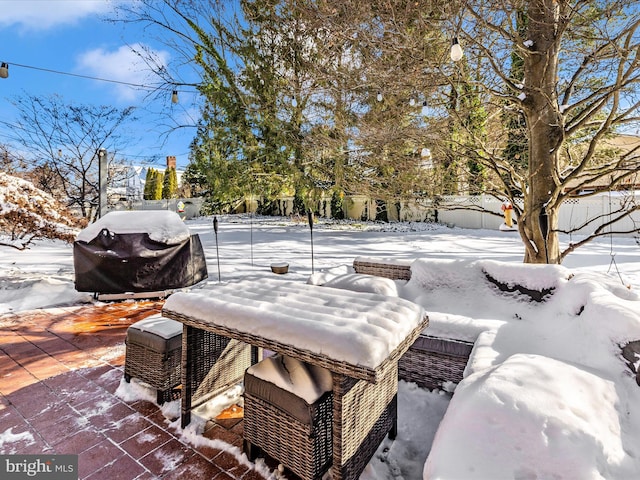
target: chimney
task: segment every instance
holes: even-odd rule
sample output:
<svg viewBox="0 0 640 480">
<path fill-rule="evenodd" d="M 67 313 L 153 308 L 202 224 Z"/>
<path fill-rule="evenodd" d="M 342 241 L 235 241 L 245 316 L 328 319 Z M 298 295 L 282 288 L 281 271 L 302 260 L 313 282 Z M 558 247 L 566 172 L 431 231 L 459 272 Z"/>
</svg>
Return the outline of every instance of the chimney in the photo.
<svg viewBox="0 0 640 480">
<path fill-rule="evenodd" d="M 167 169 L 172 168 L 176 169 L 176 157 L 174 156 L 167 156 L 166 159 L 166 165 Z"/>
</svg>

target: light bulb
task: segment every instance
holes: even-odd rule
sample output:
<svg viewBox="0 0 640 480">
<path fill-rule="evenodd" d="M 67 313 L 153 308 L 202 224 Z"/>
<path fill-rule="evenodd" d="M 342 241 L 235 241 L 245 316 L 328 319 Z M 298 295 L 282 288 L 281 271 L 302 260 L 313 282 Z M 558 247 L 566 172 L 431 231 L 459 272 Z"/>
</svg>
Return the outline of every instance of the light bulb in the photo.
<svg viewBox="0 0 640 480">
<path fill-rule="evenodd" d="M 9 74 L 8 69 L 9 65 L 5 62 L 2 62 L 0 66 L 0 78 L 8 78 Z"/>
<path fill-rule="evenodd" d="M 422 107 L 421 112 L 423 116 L 425 116 L 429 113 L 428 112 L 427 104 L 426 99 L 423 103 Z"/>
<path fill-rule="evenodd" d="M 178 92 L 177 90 L 173 90 L 171 98 L 171 102 L 175 104 L 179 103 Z"/>
<path fill-rule="evenodd" d="M 376 98 L 378 102 L 382 102 L 383 98 L 382 93 L 380 92 L 378 92 Z"/>
<path fill-rule="evenodd" d="M 463 57 L 464 53 L 461 46 L 460 45 L 457 37 L 454 37 L 452 43 L 450 54 L 451 59 L 455 62 L 459 61 Z"/>
</svg>

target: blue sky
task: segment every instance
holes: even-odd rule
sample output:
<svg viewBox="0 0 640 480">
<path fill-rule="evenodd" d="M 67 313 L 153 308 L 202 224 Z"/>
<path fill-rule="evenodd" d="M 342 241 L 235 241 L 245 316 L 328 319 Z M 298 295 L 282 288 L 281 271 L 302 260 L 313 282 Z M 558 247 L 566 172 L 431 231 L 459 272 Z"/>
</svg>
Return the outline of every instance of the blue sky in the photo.
<svg viewBox="0 0 640 480">
<path fill-rule="evenodd" d="M 135 106 L 139 119 L 130 133 L 137 139 L 121 151 L 126 160 L 136 164 L 154 163 L 163 167 L 167 155 L 177 156 L 179 166 L 187 166 L 189 145 L 196 131 L 192 128 L 181 129 L 168 134 L 170 124 L 193 124 L 198 115 L 194 105 L 195 93 L 180 89 L 180 104 L 171 104 L 171 91 L 155 93 L 120 84 L 37 70 L 44 69 L 141 85 L 159 84 L 133 52 L 131 46 L 141 45 L 150 49 L 168 65 L 172 59 L 172 52 L 155 40 L 138 25 L 106 22 L 104 18 L 113 18 L 113 2 L 106 0 L 0 0 L 0 61 L 9 63 L 9 78 L 0 80 L 0 97 L 3 106 L 0 127 L 0 144 L 11 144 L 11 122 L 17 118 L 17 111 L 10 101 L 14 96 L 60 94 L 67 103 L 116 106 L 120 108 Z"/>
</svg>

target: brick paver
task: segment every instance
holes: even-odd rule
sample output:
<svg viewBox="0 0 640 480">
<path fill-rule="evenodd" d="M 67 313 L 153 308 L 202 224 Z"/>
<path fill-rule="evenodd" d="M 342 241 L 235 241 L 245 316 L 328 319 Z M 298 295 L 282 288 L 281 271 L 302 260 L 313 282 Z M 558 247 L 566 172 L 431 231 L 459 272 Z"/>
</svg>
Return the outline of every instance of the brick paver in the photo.
<svg viewBox="0 0 640 480">
<path fill-rule="evenodd" d="M 203 442 L 193 445 L 183 441 L 155 403 L 143 400 L 126 402 L 114 395 L 123 375 L 124 355 L 124 342 L 127 326 L 161 310 L 162 301 L 127 301 L 104 304 L 54 309 L 0 316 L 0 451 L 4 454 L 78 454 L 79 478 L 90 480 L 176 479 L 259 480 L 263 478 L 250 464 L 238 462 L 234 455 Z M 205 427 L 202 438 L 221 441 L 242 448 L 242 420 L 212 420 Z"/>
</svg>

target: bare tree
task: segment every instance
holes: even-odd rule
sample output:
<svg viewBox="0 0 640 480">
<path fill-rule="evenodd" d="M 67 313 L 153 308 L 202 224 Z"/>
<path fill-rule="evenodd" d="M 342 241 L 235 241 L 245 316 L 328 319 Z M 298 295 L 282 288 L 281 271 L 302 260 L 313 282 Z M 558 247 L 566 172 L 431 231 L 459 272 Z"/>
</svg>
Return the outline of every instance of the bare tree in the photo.
<svg viewBox="0 0 640 480">
<path fill-rule="evenodd" d="M 13 103 L 19 109 L 19 116 L 14 133 L 18 142 L 22 144 L 28 153 L 31 164 L 31 177 L 41 189 L 52 195 L 69 208 L 78 210 L 83 218 L 91 219 L 96 215 L 99 195 L 98 174 L 98 150 L 103 147 L 107 150 L 110 165 L 114 162 L 120 143 L 123 139 L 120 133 L 128 120 L 133 120 L 134 107 L 120 109 L 110 106 L 100 106 L 68 104 L 59 96 L 42 97 L 28 95 L 16 99 Z M 110 175 L 124 170 L 116 168 L 107 168 Z M 107 183 L 109 184 L 119 179 L 109 177 Z"/>
<path fill-rule="evenodd" d="M 640 118 L 640 13 L 634 0 L 599 1 L 595 0 L 484 0 L 466 2 L 458 20 L 453 22 L 455 32 L 465 44 L 466 56 L 480 60 L 480 83 L 492 114 L 497 118 L 504 111 L 521 112 L 526 122 L 521 136 L 527 143 L 525 162 L 517 162 L 505 152 L 506 141 L 504 135 L 485 140 L 474 137 L 473 142 L 483 147 L 485 164 L 494 172 L 493 194 L 511 200 L 518 213 L 518 227 L 526 248 L 525 263 L 559 263 L 577 244 L 561 251 L 558 239 L 558 211 L 565 199 L 597 181 L 606 181 L 605 189 L 614 189 L 640 170 L 640 146 L 617 152 L 609 148 L 609 156 L 601 155 L 604 142 L 613 135 L 638 126 Z M 640 209 L 636 203 L 628 203 L 609 217 L 592 219 L 592 232 L 582 243 L 614 231 L 616 222 Z M 514 70 L 514 55 L 521 63 L 521 67 Z"/>
</svg>

